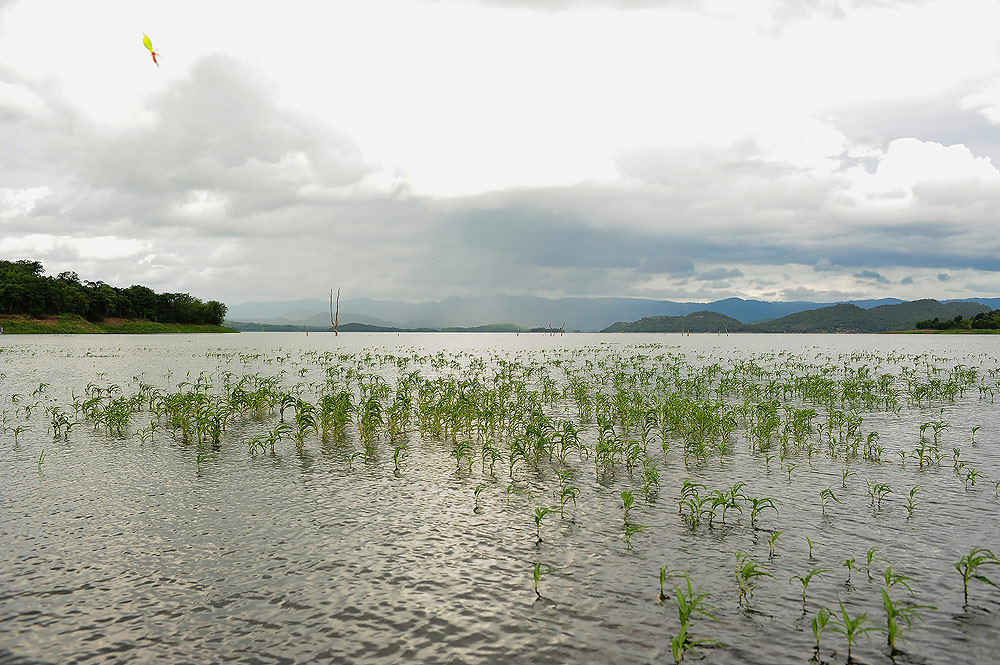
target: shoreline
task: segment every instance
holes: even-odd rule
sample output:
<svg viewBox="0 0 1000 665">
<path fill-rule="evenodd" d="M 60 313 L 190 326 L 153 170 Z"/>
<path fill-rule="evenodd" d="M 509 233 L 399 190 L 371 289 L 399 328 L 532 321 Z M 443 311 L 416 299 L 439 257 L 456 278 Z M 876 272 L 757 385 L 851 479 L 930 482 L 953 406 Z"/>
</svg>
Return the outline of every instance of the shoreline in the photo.
<svg viewBox="0 0 1000 665">
<path fill-rule="evenodd" d="M 227 333 L 239 333 L 239 331 L 229 327 L 204 324 L 159 323 L 146 320 L 134 320 L 110 318 L 100 322 L 89 321 L 77 315 L 67 315 L 63 314 L 37 318 L 26 315 L 0 315 L 0 327 L 3 335 L 38 334 L 167 334 L 190 333 L 206 334 Z"/>
</svg>

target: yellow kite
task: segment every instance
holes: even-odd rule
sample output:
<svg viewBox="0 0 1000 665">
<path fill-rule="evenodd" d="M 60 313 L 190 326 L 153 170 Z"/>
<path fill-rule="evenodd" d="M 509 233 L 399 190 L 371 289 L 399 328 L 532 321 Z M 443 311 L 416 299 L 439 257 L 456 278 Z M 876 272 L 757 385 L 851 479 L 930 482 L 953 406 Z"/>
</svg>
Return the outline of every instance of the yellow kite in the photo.
<svg viewBox="0 0 1000 665">
<path fill-rule="evenodd" d="M 159 54 L 153 50 L 152 44 L 150 39 L 145 33 L 142 42 L 145 47 L 150 51 L 154 63 L 158 66 L 157 58 Z"/>
</svg>

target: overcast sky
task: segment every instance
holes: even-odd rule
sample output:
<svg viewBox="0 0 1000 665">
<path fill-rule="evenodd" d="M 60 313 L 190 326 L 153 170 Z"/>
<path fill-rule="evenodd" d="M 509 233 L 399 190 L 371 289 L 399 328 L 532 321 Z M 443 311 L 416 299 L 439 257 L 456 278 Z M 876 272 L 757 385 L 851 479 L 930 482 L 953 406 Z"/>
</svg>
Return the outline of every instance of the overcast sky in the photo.
<svg viewBox="0 0 1000 665">
<path fill-rule="evenodd" d="M 39 259 L 49 275 L 68 270 L 118 286 L 138 284 L 230 303 L 320 297 L 339 284 L 346 296 L 418 301 L 497 292 L 549 296 L 623 296 L 708 301 L 731 296 L 772 300 L 1000 296 L 1000 1 L 930 0 L 494 0 L 342 0 L 334 2 L 64 2 L 0 0 L 0 259 Z M 141 43 L 145 32 L 161 56 L 158 68 Z"/>
</svg>

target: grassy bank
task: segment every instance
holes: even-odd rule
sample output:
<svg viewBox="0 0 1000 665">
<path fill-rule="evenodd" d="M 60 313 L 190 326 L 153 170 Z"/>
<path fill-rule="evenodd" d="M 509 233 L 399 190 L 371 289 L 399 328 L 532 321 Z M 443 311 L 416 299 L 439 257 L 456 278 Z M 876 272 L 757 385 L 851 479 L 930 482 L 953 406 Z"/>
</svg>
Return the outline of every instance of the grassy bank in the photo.
<svg viewBox="0 0 1000 665">
<path fill-rule="evenodd" d="M 886 334 L 951 334 L 949 335 L 959 334 L 983 335 L 1000 334 L 1000 329 L 959 329 L 919 329 L 899 331 L 891 331 Z"/>
<path fill-rule="evenodd" d="M 239 332 L 229 327 L 210 325 L 157 323 L 143 320 L 107 319 L 102 322 L 91 322 L 77 315 L 68 314 L 38 318 L 32 318 L 26 315 L 10 315 L 0 316 L 0 326 L 5 334 L 142 334 L 165 333 L 232 333 Z"/>
</svg>

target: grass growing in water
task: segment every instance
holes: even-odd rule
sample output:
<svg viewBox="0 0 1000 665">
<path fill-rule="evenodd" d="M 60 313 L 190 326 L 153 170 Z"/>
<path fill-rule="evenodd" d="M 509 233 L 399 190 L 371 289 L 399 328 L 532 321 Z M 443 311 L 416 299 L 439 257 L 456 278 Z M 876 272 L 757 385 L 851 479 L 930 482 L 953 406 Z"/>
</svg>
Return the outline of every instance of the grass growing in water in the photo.
<svg viewBox="0 0 1000 665">
<path fill-rule="evenodd" d="M 982 567 L 992 565 L 1000 565 L 1000 559 L 989 549 L 974 547 L 970 552 L 954 564 L 955 569 L 961 574 L 963 582 L 964 606 L 968 606 L 969 602 L 968 586 L 971 580 L 977 580 L 989 584 L 997 588 L 997 584 L 978 571 Z"/>
</svg>

